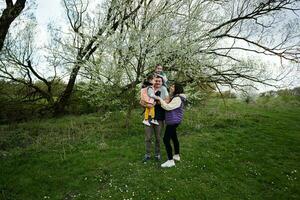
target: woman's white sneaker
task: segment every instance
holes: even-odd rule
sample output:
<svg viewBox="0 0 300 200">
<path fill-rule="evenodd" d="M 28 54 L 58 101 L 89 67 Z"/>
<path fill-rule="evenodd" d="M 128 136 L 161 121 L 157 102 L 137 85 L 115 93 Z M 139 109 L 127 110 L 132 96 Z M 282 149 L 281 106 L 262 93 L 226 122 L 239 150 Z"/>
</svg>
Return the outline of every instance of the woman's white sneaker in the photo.
<svg viewBox="0 0 300 200">
<path fill-rule="evenodd" d="M 173 156 L 173 159 L 176 161 L 180 161 L 180 157 L 179 154 L 177 154 Z"/>
<path fill-rule="evenodd" d="M 165 162 L 166 163 L 161 164 L 161 167 L 165 168 L 166 167 L 171 167 L 175 166 L 175 164 L 174 160 L 169 160 Z"/>
</svg>

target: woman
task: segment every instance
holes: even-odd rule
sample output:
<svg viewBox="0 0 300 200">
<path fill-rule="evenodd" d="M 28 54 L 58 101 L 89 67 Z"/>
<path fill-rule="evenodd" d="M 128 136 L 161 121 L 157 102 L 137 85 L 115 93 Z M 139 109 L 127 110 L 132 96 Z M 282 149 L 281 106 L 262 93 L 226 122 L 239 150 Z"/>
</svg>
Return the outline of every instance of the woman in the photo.
<svg viewBox="0 0 300 200">
<path fill-rule="evenodd" d="M 179 142 L 177 136 L 176 130 L 180 123 L 181 123 L 183 116 L 183 112 L 184 102 L 186 101 L 186 97 L 183 93 L 183 88 L 180 84 L 176 83 L 170 86 L 170 93 L 172 97 L 170 103 L 166 103 L 163 99 L 159 98 L 158 98 L 161 103 L 162 108 L 166 110 L 165 117 L 166 128 L 165 133 L 163 140 L 166 148 L 168 159 L 166 162 L 161 165 L 161 167 L 171 167 L 175 166 L 175 164 L 174 160 L 179 161 L 180 161 L 179 150 Z M 172 148 L 172 147 L 170 143 L 170 140 L 172 140 L 174 145 L 175 154 L 173 157 Z"/>
</svg>

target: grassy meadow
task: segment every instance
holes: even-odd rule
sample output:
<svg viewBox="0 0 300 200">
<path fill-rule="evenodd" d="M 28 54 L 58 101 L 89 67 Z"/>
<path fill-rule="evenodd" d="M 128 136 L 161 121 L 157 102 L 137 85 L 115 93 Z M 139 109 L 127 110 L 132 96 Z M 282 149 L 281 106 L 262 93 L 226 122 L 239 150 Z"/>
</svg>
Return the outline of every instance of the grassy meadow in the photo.
<svg viewBox="0 0 300 200">
<path fill-rule="evenodd" d="M 259 200 L 272 199 L 300 199 L 300 100 L 295 97 L 279 97 L 274 99 L 270 98 L 263 98 L 254 103 L 248 104 L 234 100 L 227 100 L 225 106 L 222 100 L 216 99 L 210 101 L 203 105 L 189 107 L 186 111 L 183 122 L 179 128 L 179 139 L 181 143 L 181 162 L 176 164 L 176 168 L 164 169 L 160 168 L 160 163 L 153 160 L 146 164 L 141 163 L 144 153 L 144 131 L 142 123 L 141 109 L 134 110 L 129 129 L 125 127 L 125 112 L 116 112 L 104 114 L 100 113 L 77 116 L 67 116 L 55 119 L 46 119 L 0 126 L 0 200 L 31 200 L 54 199 L 60 200 L 115 199 L 164 199 L 169 200 L 220 199 L 224 200 L 247 199 Z M 163 162 L 166 158 L 165 150 L 162 143 Z"/>
</svg>

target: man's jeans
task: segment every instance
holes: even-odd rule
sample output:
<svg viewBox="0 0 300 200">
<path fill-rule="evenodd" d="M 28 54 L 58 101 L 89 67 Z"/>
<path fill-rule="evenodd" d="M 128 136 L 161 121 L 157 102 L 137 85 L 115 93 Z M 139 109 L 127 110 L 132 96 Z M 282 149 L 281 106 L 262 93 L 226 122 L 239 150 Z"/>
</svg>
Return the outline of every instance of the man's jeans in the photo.
<svg viewBox="0 0 300 200">
<path fill-rule="evenodd" d="M 155 156 L 159 156 L 160 158 L 160 149 L 161 133 L 164 127 L 164 121 L 158 120 L 159 124 L 160 125 L 155 125 L 151 124 L 151 126 L 146 126 L 145 129 L 145 137 L 146 157 L 150 157 L 151 155 L 151 140 L 153 132 L 155 133 Z"/>
</svg>

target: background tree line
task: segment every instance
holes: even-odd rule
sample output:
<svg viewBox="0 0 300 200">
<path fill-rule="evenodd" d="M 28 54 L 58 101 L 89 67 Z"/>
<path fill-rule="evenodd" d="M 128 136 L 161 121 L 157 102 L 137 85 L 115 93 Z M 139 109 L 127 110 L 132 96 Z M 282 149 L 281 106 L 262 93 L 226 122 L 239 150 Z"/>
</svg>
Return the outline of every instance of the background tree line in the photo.
<svg viewBox="0 0 300 200">
<path fill-rule="evenodd" d="M 127 110 L 128 116 L 135 106 L 141 81 L 153 70 L 155 65 L 159 63 L 164 66 L 170 80 L 177 80 L 186 85 L 190 94 L 198 94 L 200 99 L 213 90 L 220 91 L 222 86 L 228 86 L 235 89 L 242 90 L 246 87 L 255 87 L 254 83 L 273 85 L 278 80 L 284 77 L 285 71 L 279 76 L 273 76 L 263 63 L 253 57 L 257 55 L 264 55 L 271 56 L 282 61 L 282 65 L 299 65 L 299 13 L 300 3 L 296 0 L 273 1 L 269 0 L 151 0 L 106 0 L 100 5 L 95 2 L 84 0 L 63 0 L 62 5 L 65 11 L 65 17 L 68 23 L 61 27 L 56 23 L 49 24 L 50 41 L 41 48 L 38 44 L 37 24 L 33 15 L 35 1 L 15 1 L 6 0 L 2 10 L 0 21 L 1 32 L 0 37 L 1 52 L 0 57 L 1 101 L 3 105 L 15 102 L 11 105 L 32 106 L 42 115 L 46 113 L 53 115 L 59 115 L 65 113 L 72 104 L 72 100 L 79 99 L 87 107 L 95 107 L 90 111 L 120 108 Z M 21 108 L 15 111 L 20 112 L 25 109 Z"/>
</svg>

